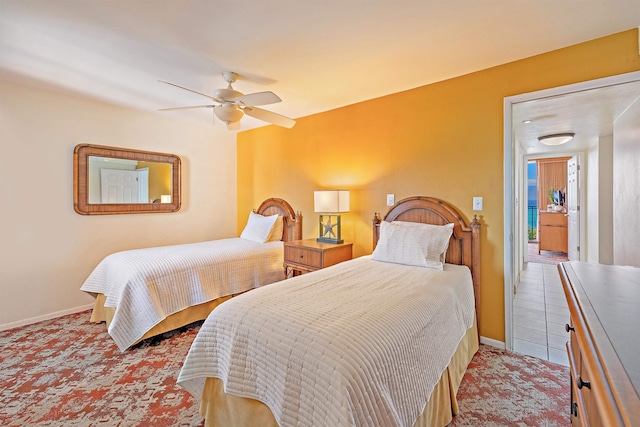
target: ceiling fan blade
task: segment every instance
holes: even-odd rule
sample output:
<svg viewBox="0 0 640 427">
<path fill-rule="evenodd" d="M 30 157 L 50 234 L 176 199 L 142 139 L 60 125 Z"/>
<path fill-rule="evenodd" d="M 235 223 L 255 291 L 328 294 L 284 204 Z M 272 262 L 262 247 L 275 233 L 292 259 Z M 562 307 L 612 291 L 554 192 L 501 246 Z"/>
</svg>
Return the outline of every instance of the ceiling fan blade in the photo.
<svg viewBox="0 0 640 427">
<path fill-rule="evenodd" d="M 162 111 L 175 110 L 184 109 L 203 108 L 211 108 L 215 106 L 210 104 L 208 105 L 189 106 L 179 107 L 174 107 L 158 109 L 158 111 Z"/>
<path fill-rule="evenodd" d="M 214 99 L 212 96 L 193 90 L 176 84 L 161 80 L 158 80 L 158 81 L 175 87 L 194 93 L 201 95 L 213 100 Z"/>
<path fill-rule="evenodd" d="M 234 102 L 242 106 L 250 106 L 265 105 L 277 103 L 282 101 L 277 95 L 270 91 L 263 91 L 265 92 L 260 92 L 244 95 L 234 99 Z"/>
<path fill-rule="evenodd" d="M 295 125 L 296 121 L 287 117 L 270 111 L 255 107 L 247 107 L 243 109 L 244 113 L 252 117 L 280 126 L 287 128 L 291 128 Z"/>
<path fill-rule="evenodd" d="M 235 122 L 231 122 L 228 124 L 227 125 L 227 129 L 230 130 L 239 130 L 241 126 L 240 120 Z"/>
</svg>

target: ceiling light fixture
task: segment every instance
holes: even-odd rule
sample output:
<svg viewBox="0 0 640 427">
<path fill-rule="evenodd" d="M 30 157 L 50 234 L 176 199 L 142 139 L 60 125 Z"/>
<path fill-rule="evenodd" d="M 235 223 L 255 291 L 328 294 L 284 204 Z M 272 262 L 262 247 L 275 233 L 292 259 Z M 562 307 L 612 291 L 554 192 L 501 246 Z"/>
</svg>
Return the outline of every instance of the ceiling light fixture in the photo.
<svg viewBox="0 0 640 427">
<path fill-rule="evenodd" d="M 570 141 L 576 135 L 573 133 L 557 133 L 559 134 L 554 134 L 543 136 L 538 137 L 539 142 L 543 144 L 552 146 L 561 145 L 566 143 Z"/>
</svg>

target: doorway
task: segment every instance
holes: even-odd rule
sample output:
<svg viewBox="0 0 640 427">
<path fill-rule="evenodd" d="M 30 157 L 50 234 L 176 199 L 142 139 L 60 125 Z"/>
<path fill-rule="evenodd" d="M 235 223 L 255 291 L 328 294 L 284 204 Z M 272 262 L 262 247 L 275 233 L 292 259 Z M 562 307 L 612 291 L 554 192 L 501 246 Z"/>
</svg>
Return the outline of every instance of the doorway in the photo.
<svg viewBox="0 0 640 427">
<path fill-rule="evenodd" d="M 626 84 L 640 82 L 640 71 L 601 79 L 509 97 L 504 100 L 504 206 L 504 290 L 505 312 L 505 349 L 512 351 L 514 344 L 514 313 L 513 304 L 515 288 L 519 283 L 524 265 L 524 252 L 522 241 L 527 237 L 526 222 L 526 204 L 518 201 L 524 200 L 523 195 L 526 188 L 524 171 L 526 168 L 525 157 L 529 154 L 528 149 L 518 138 L 517 129 L 522 123 L 514 115 L 514 105 L 531 101 L 563 100 L 576 96 L 583 96 L 596 89 L 613 90 Z M 581 242 L 586 242 L 586 223 L 582 219 L 579 223 L 579 234 Z M 583 244 L 580 252 L 579 259 L 586 262 L 587 247 Z M 583 186 L 579 193 L 581 200 L 589 201 L 585 198 L 586 186 Z M 588 148 L 581 148 L 580 151 L 565 154 L 579 154 L 588 152 Z M 584 108 L 580 103 L 569 112 Z M 597 135 L 596 140 L 583 142 L 598 145 Z M 587 210 L 587 205 L 583 204 L 581 215 Z M 556 155 L 557 151 L 549 151 L 547 155 Z M 553 112 L 544 116 L 551 117 Z"/>
<path fill-rule="evenodd" d="M 578 187 L 570 188 L 568 184 L 568 162 L 575 157 L 568 156 L 558 157 L 534 157 L 526 158 L 527 187 L 526 191 L 527 203 L 527 238 L 523 239 L 524 249 L 524 262 L 534 262 L 544 264 L 555 264 L 568 260 L 569 245 L 568 238 L 570 234 L 577 238 L 576 233 L 569 232 L 568 210 L 566 201 L 569 190 L 576 191 Z M 575 200 L 579 199 L 574 194 Z M 575 222 L 570 225 L 575 226 Z"/>
</svg>

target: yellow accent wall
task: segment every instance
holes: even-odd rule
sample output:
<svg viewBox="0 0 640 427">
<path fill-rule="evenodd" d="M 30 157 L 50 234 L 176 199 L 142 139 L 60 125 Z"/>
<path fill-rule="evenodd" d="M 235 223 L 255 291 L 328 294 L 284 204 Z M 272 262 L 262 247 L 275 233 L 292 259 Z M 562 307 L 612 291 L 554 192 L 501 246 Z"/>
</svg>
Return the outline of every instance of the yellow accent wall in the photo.
<svg viewBox="0 0 640 427">
<path fill-rule="evenodd" d="M 171 195 L 171 182 L 172 178 L 171 169 L 171 164 L 154 162 L 138 162 L 137 169 L 148 167 L 149 169 L 149 199 L 153 200 L 157 199 L 160 200 L 162 195 Z"/>
<path fill-rule="evenodd" d="M 394 193 L 397 201 L 407 196 L 426 195 L 447 200 L 457 207 L 467 219 L 473 218 L 472 196 L 484 197 L 484 209 L 479 216 L 481 223 L 481 335 L 504 342 L 503 211 L 503 105 L 504 97 L 640 70 L 637 29 L 628 31 L 440 82 L 299 119 L 293 129 L 269 126 L 239 133 L 237 137 L 238 207 L 238 233 L 243 228 L 249 211 L 267 197 L 283 197 L 304 214 L 303 234 L 306 239 L 318 236 L 318 216 L 313 211 L 313 190 L 346 189 L 351 191 L 351 212 L 343 215 L 343 238 L 354 243 L 354 256 L 369 254 L 372 249 L 371 220 L 375 212 L 386 213 L 386 193 Z"/>
</svg>

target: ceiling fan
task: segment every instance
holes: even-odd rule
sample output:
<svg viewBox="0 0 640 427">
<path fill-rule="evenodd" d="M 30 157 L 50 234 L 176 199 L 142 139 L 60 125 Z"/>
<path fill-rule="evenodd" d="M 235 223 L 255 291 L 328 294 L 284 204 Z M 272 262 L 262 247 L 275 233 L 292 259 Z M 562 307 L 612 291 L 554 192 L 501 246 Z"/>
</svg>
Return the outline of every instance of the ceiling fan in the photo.
<svg viewBox="0 0 640 427">
<path fill-rule="evenodd" d="M 196 108 L 213 108 L 214 115 L 226 125 L 228 130 L 238 130 L 240 127 L 240 121 L 244 114 L 266 122 L 287 128 L 291 128 L 295 125 L 296 121 L 284 116 L 261 108 L 257 108 L 258 105 L 265 105 L 277 103 L 282 101 L 277 95 L 270 91 L 259 92 L 246 95 L 233 89 L 232 84 L 238 79 L 238 74 L 233 72 L 226 71 L 221 74 L 228 84 L 227 88 L 215 90 L 212 96 L 172 83 L 161 80 L 158 81 L 170 85 L 207 97 L 215 103 L 205 105 L 164 108 L 159 111 Z"/>
</svg>

